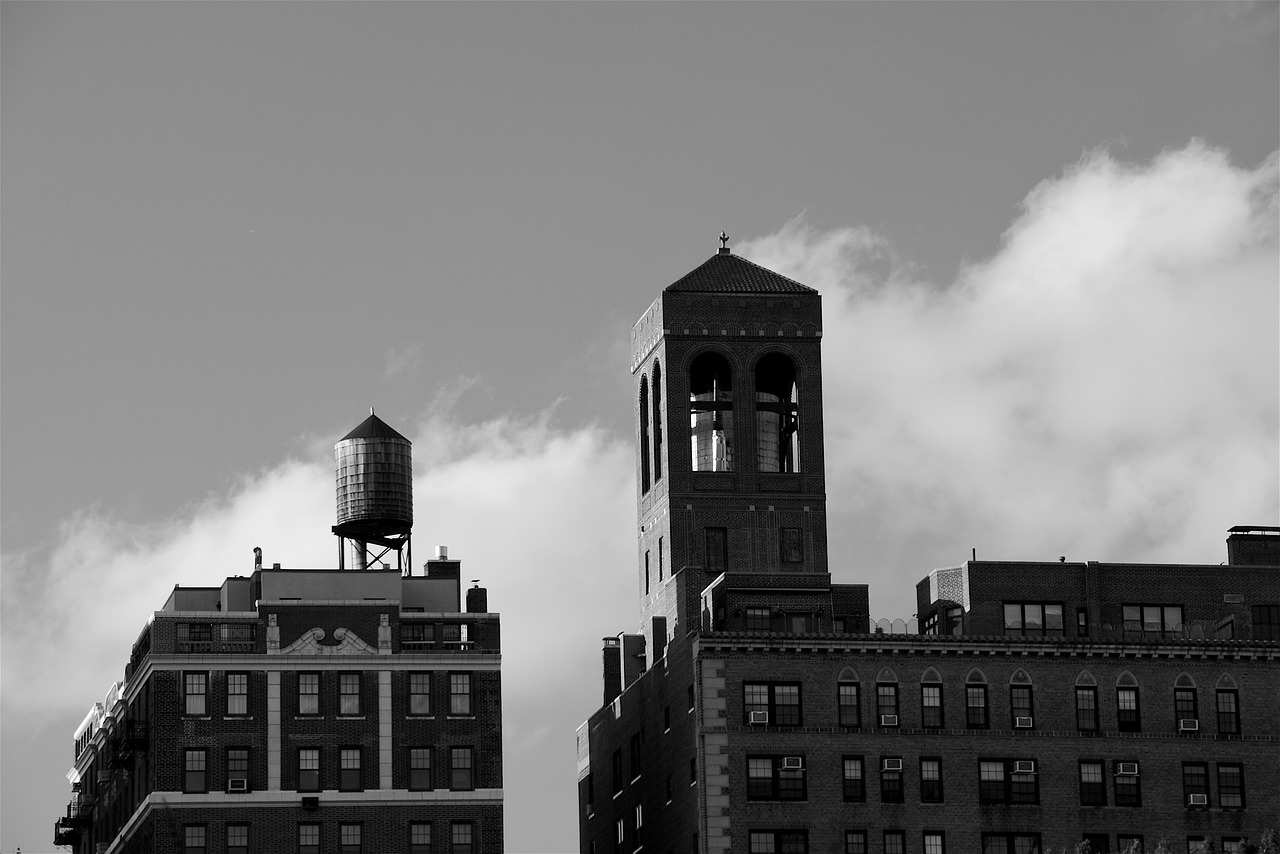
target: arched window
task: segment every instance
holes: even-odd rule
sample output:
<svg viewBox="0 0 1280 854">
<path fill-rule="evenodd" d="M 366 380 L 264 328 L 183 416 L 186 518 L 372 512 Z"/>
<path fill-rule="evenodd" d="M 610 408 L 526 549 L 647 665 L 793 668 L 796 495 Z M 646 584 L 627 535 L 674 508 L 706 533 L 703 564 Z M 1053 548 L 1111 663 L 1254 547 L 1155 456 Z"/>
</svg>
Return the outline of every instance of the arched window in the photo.
<svg viewBox="0 0 1280 854">
<path fill-rule="evenodd" d="M 760 360 L 755 369 L 757 421 L 757 467 L 760 472 L 794 472 L 799 470 L 798 408 L 795 367 L 788 358 L 780 354 L 769 354 Z"/>
<path fill-rule="evenodd" d="M 861 725 L 860 704 L 860 687 L 858 675 L 851 667 L 846 666 L 842 669 L 837 678 L 837 698 L 838 724 L 843 727 L 857 727 Z"/>
<path fill-rule="evenodd" d="M 642 375 L 640 384 L 639 403 L 638 411 L 640 428 L 640 453 L 641 457 L 640 468 L 641 486 L 642 494 L 648 493 L 650 486 L 650 462 L 649 427 L 648 423 L 649 413 L 649 397 L 647 377 Z"/>
<path fill-rule="evenodd" d="M 877 677 L 876 690 L 876 705 L 879 727 L 894 728 L 899 727 L 899 707 L 898 678 L 891 668 L 886 667 L 881 669 Z"/>
<path fill-rule="evenodd" d="M 661 410 L 662 404 L 662 378 L 660 365 L 655 359 L 653 371 L 653 394 L 652 417 L 653 445 L 653 481 L 655 485 L 661 480 L 663 471 L 662 455 L 663 425 Z"/>
<path fill-rule="evenodd" d="M 692 466 L 693 471 L 733 471 L 733 394 L 731 372 L 725 359 L 717 353 L 703 353 L 695 359 L 690 371 L 690 419 Z"/>
</svg>

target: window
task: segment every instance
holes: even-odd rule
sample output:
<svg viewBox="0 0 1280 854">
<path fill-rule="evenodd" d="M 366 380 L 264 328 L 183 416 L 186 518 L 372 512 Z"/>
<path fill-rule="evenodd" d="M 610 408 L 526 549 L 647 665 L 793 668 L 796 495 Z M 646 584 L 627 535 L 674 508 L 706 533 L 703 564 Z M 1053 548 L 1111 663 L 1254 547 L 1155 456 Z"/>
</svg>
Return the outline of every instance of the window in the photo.
<svg viewBox="0 0 1280 854">
<path fill-rule="evenodd" d="M 1244 795 L 1243 772 L 1242 764 L 1219 764 L 1217 768 L 1218 774 L 1219 806 L 1223 809 L 1241 809 L 1245 807 Z"/>
<path fill-rule="evenodd" d="M 226 714 L 231 716 L 248 715 L 247 697 L 248 689 L 248 673 L 228 673 L 226 678 L 227 694 Z"/>
<path fill-rule="evenodd" d="M 1268 605 L 1251 605 L 1252 629 L 1252 639 L 1257 640 L 1280 640 L 1280 605 L 1272 604 Z"/>
<path fill-rule="evenodd" d="M 357 791 L 362 789 L 361 768 L 361 748 L 346 747 L 340 749 L 340 789 L 344 791 Z"/>
<path fill-rule="evenodd" d="M 454 821 L 451 826 L 451 854 L 477 854 L 477 848 L 474 837 L 474 826 L 472 822 L 466 821 Z"/>
<path fill-rule="evenodd" d="M 938 756 L 933 758 L 920 758 L 920 797 L 922 802 L 929 803 L 939 803 L 943 801 L 943 793 L 941 769 L 941 760 Z"/>
<path fill-rule="evenodd" d="M 1115 805 L 1119 807 L 1138 807 L 1142 806 L 1139 771 L 1139 764 L 1135 762 L 1113 762 L 1114 778 L 1114 789 Z"/>
<path fill-rule="evenodd" d="M 867 841 L 866 832 L 861 830 L 851 830 L 845 832 L 845 837 L 844 854 L 868 854 Z"/>
<path fill-rule="evenodd" d="M 752 723 L 754 713 L 756 722 L 760 721 L 758 714 L 762 712 L 766 715 L 764 722 L 778 726 L 800 726 L 802 721 L 800 683 L 743 683 L 744 709 L 744 723 Z"/>
<path fill-rule="evenodd" d="M 1076 607 L 1077 636 L 1082 637 L 1087 637 L 1089 633 L 1088 618 L 1088 613 L 1086 608 L 1082 607 Z"/>
<path fill-rule="evenodd" d="M 472 715 L 471 673 L 450 673 L 450 714 L 459 715 Z"/>
<path fill-rule="evenodd" d="M 733 415 L 734 401 L 732 379 L 728 364 L 721 355 L 707 352 L 700 355 L 694 360 L 690 370 L 690 434 L 693 471 L 734 471 L 734 454 Z"/>
<path fill-rule="evenodd" d="M 341 854 L 360 854 L 361 848 L 362 825 L 355 823 L 344 823 L 339 825 L 340 847 Z"/>
<path fill-rule="evenodd" d="M 661 370 L 659 362 L 655 360 L 653 374 L 653 398 L 652 411 L 653 433 L 653 454 L 654 484 L 660 481 L 663 475 L 662 450 L 663 433 L 662 408 L 662 389 Z M 661 537 L 659 543 L 659 577 L 662 578 Z"/>
<path fill-rule="evenodd" d="M 1174 693 L 1175 711 L 1175 727 L 1181 732 L 1185 721 L 1195 722 L 1198 729 L 1198 713 L 1197 694 L 1194 688 L 1176 688 Z"/>
<path fill-rule="evenodd" d="M 713 577 L 725 571 L 727 567 L 727 528 L 722 528 L 704 528 L 706 569 Z"/>
<path fill-rule="evenodd" d="M 1076 686 L 1076 709 L 1077 729 L 1082 732 L 1098 732 L 1097 695 L 1097 689 L 1093 687 L 1086 687 Z"/>
<path fill-rule="evenodd" d="M 184 710 L 187 715 L 205 715 L 207 711 L 206 699 L 207 693 L 208 676 L 207 672 L 185 672 L 184 677 L 184 697 L 185 701 Z"/>
<path fill-rule="evenodd" d="M 1207 808 L 1209 804 L 1209 795 L 1207 765 L 1203 763 L 1183 763 L 1183 776 L 1184 804 L 1188 806 Z"/>
<path fill-rule="evenodd" d="M 839 725 L 846 727 L 860 727 L 860 713 L 859 684 L 855 682 L 840 682 L 837 687 L 838 705 L 838 717 Z"/>
<path fill-rule="evenodd" d="M 361 673 L 340 673 L 339 678 L 340 700 L 339 713 L 343 715 L 361 715 Z"/>
<path fill-rule="evenodd" d="M 983 684 L 977 685 L 970 684 L 965 686 L 966 698 L 966 726 L 970 729 L 986 729 L 989 725 L 987 702 L 987 686 Z"/>
<path fill-rule="evenodd" d="M 409 786 L 410 790 L 422 791 L 431 790 L 433 786 L 431 767 L 432 751 L 430 747 L 416 747 L 409 750 Z"/>
<path fill-rule="evenodd" d="M 432 825 L 428 822 L 410 822 L 410 837 L 409 854 L 432 854 Z"/>
<path fill-rule="evenodd" d="M 1110 850 L 1109 843 L 1109 836 L 1106 834 L 1087 833 L 1082 835 L 1082 841 L 1088 843 L 1089 847 L 1089 854 L 1109 854 Z"/>
<path fill-rule="evenodd" d="M 900 830 L 886 830 L 883 834 L 883 850 L 885 854 L 906 854 L 905 839 L 905 832 Z"/>
<path fill-rule="evenodd" d="M 637 850 L 643 846 L 643 809 L 641 804 L 636 804 L 634 808 L 634 846 Z"/>
<path fill-rule="evenodd" d="M 226 749 L 226 769 L 229 791 L 234 786 L 233 781 L 243 781 L 243 791 L 248 791 L 249 769 L 249 749 L 244 747 L 232 747 Z"/>
<path fill-rule="evenodd" d="M 409 713 L 415 715 L 431 715 L 431 674 L 422 672 L 409 673 L 409 690 L 410 698 Z"/>
<path fill-rule="evenodd" d="M 1106 795 L 1103 762 L 1082 761 L 1079 765 L 1080 801 L 1081 806 L 1106 806 Z"/>
<path fill-rule="evenodd" d="M 638 415 L 640 430 L 640 479 L 641 495 L 646 494 L 650 488 L 650 477 L 651 473 L 650 462 L 649 395 L 648 378 L 642 374 L 640 381 Z"/>
<path fill-rule="evenodd" d="M 184 828 L 184 854 L 205 854 L 206 850 L 206 827 L 203 825 L 186 825 Z"/>
<path fill-rule="evenodd" d="M 297 791 L 320 791 L 320 750 L 316 748 L 303 748 L 298 750 L 298 774 Z"/>
<path fill-rule="evenodd" d="M 1246 850 L 1244 846 L 1246 839 L 1238 837 L 1223 837 L 1221 850 L 1223 854 L 1245 854 Z"/>
<path fill-rule="evenodd" d="M 1010 709 L 1012 721 L 1014 728 L 1031 728 L 1034 722 L 1032 686 L 1028 685 L 1012 685 L 1010 689 Z"/>
<path fill-rule="evenodd" d="M 902 767 L 902 761 L 900 757 L 881 757 L 881 803 L 902 803 L 904 799 L 904 793 Z"/>
<path fill-rule="evenodd" d="M 642 740 L 640 733 L 635 733 L 631 736 L 630 743 L 630 766 L 631 776 L 633 780 L 639 778 L 641 774 Z"/>
<path fill-rule="evenodd" d="M 696 757 L 689 759 L 689 769 L 690 785 L 697 783 L 697 762 Z"/>
<path fill-rule="evenodd" d="M 298 854 L 320 854 L 320 825 L 312 823 L 298 824 Z"/>
<path fill-rule="evenodd" d="M 749 631 L 768 631 L 771 627 L 771 609 L 767 608 L 753 608 L 745 608 L 745 629 Z"/>
<path fill-rule="evenodd" d="M 799 470 L 797 386 L 795 368 L 789 359 L 779 354 L 769 354 L 760 360 L 755 369 L 757 425 L 757 467 L 760 472 L 793 472 Z"/>
<path fill-rule="evenodd" d="M 1173 605 L 1122 605 L 1122 613 L 1124 632 L 1128 635 L 1159 637 L 1182 632 L 1183 626 L 1182 607 Z"/>
<path fill-rule="evenodd" d="M 621 748 L 614 750 L 612 758 L 612 768 L 613 788 L 615 795 L 622 792 L 625 780 L 623 773 L 623 762 Z"/>
<path fill-rule="evenodd" d="M 473 773 L 473 747 L 452 747 L 451 752 L 451 790 L 470 790 L 474 788 Z"/>
<path fill-rule="evenodd" d="M 877 711 L 879 725 L 883 727 L 898 727 L 898 684 L 881 682 L 876 685 L 877 697 Z"/>
<path fill-rule="evenodd" d="M 185 749 L 184 782 L 184 792 L 204 792 L 208 791 L 207 782 L 207 753 L 205 749 Z"/>
<path fill-rule="evenodd" d="M 1238 735 L 1240 731 L 1240 723 L 1238 705 L 1238 693 L 1234 690 L 1219 689 L 1216 693 L 1216 699 L 1218 730 L 1221 735 Z"/>
<path fill-rule="evenodd" d="M 802 830 L 757 831 L 752 829 L 749 833 L 749 848 L 750 854 L 807 854 L 807 832 Z"/>
<path fill-rule="evenodd" d="M 644 569 L 645 591 L 646 596 L 650 593 L 650 583 L 651 579 L 650 564 L 650 551 L 646 549 L 644 556 Z"/>
<path fill-rule="evenodd" d="M 922 846 L 923 854 L 945 854 L 944 834 L 942 832 L 930 831 L 925 831 L 923 835 L 923 844 Z"/>
<path fill-rule="evenodd" d="M 979 802 L 985 803 L 1038 804 L 1038 779 L 1033 760 L 979 760 Z"/>
<path fill-rule="evenodd" d="M 1004 629 L 1006 635 L 1012 635 L 1038 637 L 1051 636 L 1061 637 L 1064 633 L 1063 616 L 1063 607 L 1061 603 L 1004 603 Z"/>
<path fill-rule="evenodd" d="M 1117 688 L 1116 696 L 1118 729 L 1122 732 L 1137 732 L 1141 730 L 1141 724 L 1139 707 L 1138 688 Z"/>
<path fill-rule="evenodd" d="M 427 648 L 433 644 L 435 639 L 435 627 L 434 623 L 418 622 L 402 622 L 401 627 L 401 639 L 402 645 L 412 650 Z"/>
<path fill-rule="evenodd" d="M 856 802 L 865 801 L 865 789 L 864 766 L 862 757 L 851 757 L 845 756 L 843 760 L 843 797 L 845 801 Z"/>
<path fill-rule="evenodd" d="M 624 849 L 625 833 L 625 819 L 619 818 L 616 823 L 616 837 L 615 850 L 618 854 L 622 854 Z"/>
<path fill-rule="evenodd" d="M 1040 834 L 1022 833 L 1006 834 L 1000 833 L 990 834 L 985 832 L 982 837 L 982 854 L 1042 854 L 1041 839 Z"/>
<path fill-rule="evenodd" d="M 226 829 L 226 844 L 227 854 L 249 854 L 249 826 L 245 824 L 227 824 Z"/>
<path fill-rule="evenodd" d="M 657 547 L 658 561 L 658 577 L 659 581 L 662 581 L 664 577 L 664 556 L 663 544 L 664 538 L 660 536 L 658 539 Z M 660 478 L 660 473 L 657 473 L 655 479 Z"/>
<path fill-rule="evenodd" d="M 942 684 L 923 684 L 921 691 L 922 727 L 927 728 L 943 728 Z"/>
<path fill-rule="evenodd" d="M 320 683 L 320 673 L 298 673 L 298 715 L 318 715 L 320 711 L 319 705 Z"/>
<path fill-rule="evenodd" d="M 800 528 L 784 527 L 780 529 L 780 559 L 782 563 L 802 563 L 804 558 L 802 530 Z"/>
<path fill-rule="evenodd" d="M 212 646 L 213 637 L 212 624 L 208 623 L 178 623 L 176 628 L 178 647 L 178 652 L 198 652 L 209 651 Z"/>
<path fill-rule="evenodd" d="M 806 796 L 806 782 L 803 756 L 782 757 L 778 756 L 747 756 L 747 800 L 804 800 Z"/>
<path fill-rule="evenodd" d="M 1144 841 L 1143 836 L 1139 835 L 1122 833 L 1117 835 L 1117 847 L 1120 854 L 1142 854 L 1144 847 Z"/>
</svg>

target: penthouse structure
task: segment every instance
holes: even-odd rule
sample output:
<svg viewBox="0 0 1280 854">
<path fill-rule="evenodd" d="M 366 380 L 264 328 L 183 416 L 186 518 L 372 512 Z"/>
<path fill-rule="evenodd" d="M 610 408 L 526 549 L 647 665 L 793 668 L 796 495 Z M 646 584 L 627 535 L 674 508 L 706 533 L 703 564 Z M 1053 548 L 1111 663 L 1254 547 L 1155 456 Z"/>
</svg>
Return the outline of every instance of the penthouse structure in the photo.
<svg viewBox="0 0 1280 854">
<path fill-rule="evenodd" d="M 634 854 L 638 851 L 757 854 L 918 854 L 1046 854 L 1087 841 L 1093 852 L 1151 850 L 1164 838 L 1179 853 L 1212 841 L 1219 851 L 1238 851 L 1278 822 L 1280 791 L 1280 528 L 1231 529 L 1226 566 L 974 561 L 929 573 L 917 587 L 919 621 L 896 629 L 870 623 L 866 585 L 832 583 L 827 558 L 820 363 L 821 309 L 817 292 L 736 256 L 726 248 L 664 290 L 632 330 L 638 477 L 638 631 L 603 639 L 603 703 L 578 730 L 579 829 L 582 854 Z"/>
<path fill-rule="evenodd" d="M 71 802 L 55 824 L 54 843 L 82 854 L 246 854 L 265 851 L 310 854 L 404 851 L 416 854 L 497 854 L 503 850 L 500 623 L 478 584 L 463 591 L 459 565 L 444 548 L 417 573 L 411 564 L 412 474 L 408 441 L 373 414 L 337 444 L 339 565 L 356 569 L 292 569 L 263 565 L 257 548 L 252 574 L 229 577 L 218 587 L 177 587 L 142 629 L 120 680 L 92 708 L 75 734 Z"/>
</svg>

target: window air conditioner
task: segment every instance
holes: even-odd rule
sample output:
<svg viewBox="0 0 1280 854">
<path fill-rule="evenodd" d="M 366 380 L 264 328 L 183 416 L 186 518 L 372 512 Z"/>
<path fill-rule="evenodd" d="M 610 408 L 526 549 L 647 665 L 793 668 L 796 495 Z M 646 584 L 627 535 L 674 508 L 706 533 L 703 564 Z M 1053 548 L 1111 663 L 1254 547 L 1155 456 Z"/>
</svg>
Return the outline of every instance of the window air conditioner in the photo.
<svg viewBox="0 0 1280 854">
<path fill-rule="evenodd" d="M 1122 776 L 1138 776 L 1138 763 L 1134 762 L 1120 762 L 1117 767 L 1117 775 Z"/>
<path fill-rule="evenodd" d="M 882 761 L 882 771 L 902 771 L 903 766 L 901 758 L 889 758 Z"/>
<path fill-rule="evenodd" d="M 785 770 L 802 770 L 804 766 L 803 763 L 803 757 L 784 757 L 782 763 L 782 768 Z"/>
<path fill-rule="evenodd" d="M 227 782 L 227 793 L 245 793 L 249 791 L 247 778 L 230 778 Z"/>
<path fill-rule="evenodd" d="M 749 723 L 753 725 L 767 725 L 769 722 L 769 713 L 766 711 L 752 711 L 749 715 Z"/>
<path fill-rule="evenodd" d="M 1033 728 L 1033 718 L 1029 716 L 1019 716 L 1014 718 L 1014 727 L 1018 729 L 1028 729 Z"/>
<path fill-rule="evenodd" d="M 1206 794 L 1193 793 L 1189 795 L 1188 800 L 1189 805 L 1194 806 L 1206 806 L 1208 802 Z"/>
<path fill-rule="evenodd" d="M 894 727 L 898 726 L 898 715 L 880 715 L 880 725 L 883 727 Z"/>
<path fill-rule="evenodd" d="M 1031 760 L 1020 760 L 1014 762 L 1014 767 L 1013 772 L 1019 774 L 1034 774 L 1036 770 L 1035 762 Z"/>
<path fill-rule="evenodd" d="M 1179 732 L 1197 732 L 1199 728 L 1198 719 L 1179 719 Z"/>
</svg>

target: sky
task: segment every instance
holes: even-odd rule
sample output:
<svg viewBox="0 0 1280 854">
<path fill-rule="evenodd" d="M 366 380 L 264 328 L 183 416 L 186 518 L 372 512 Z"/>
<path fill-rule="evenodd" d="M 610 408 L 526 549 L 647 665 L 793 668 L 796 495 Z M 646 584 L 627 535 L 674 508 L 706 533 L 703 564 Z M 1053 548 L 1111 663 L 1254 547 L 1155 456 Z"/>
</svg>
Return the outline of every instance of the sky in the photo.
<svg viewBox="0 0 1280 854">
<path fill-rule="evenodd" d="M 506 849 L 518 853 L 576 849 L 574 730 L 600 703 L 600 638 L 636 629 L 635 454 L 628 330 L 663 288 L 714 254 L 723 228 L 735 252 L 820 290 L 824 303 L 825 440 L 833 581 L 869 584 L 873 617 L 911 617 L 918 578 L 966 559 L 1223 562 L 1230 525 L 1280 525 L 1280 269 L 1277 153 L 1280 148 L 1280 3 L 830 3 L 826 4 L 4 3 L 0 16 L 0 852 L 51 852 L 52 823 L 65 807 L 73 728 L 121 675 L 132 641 L 174 585 L 209 586 L 250 570 L 254 545 L 287 568 L 335 565 L 332 445 L 373 408 L 414 443 L 416 556 L 445 543 L 503 618 Z"/>
</svg>

